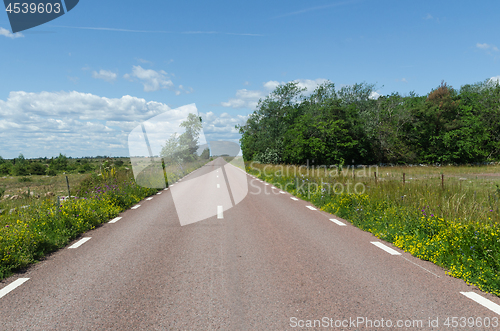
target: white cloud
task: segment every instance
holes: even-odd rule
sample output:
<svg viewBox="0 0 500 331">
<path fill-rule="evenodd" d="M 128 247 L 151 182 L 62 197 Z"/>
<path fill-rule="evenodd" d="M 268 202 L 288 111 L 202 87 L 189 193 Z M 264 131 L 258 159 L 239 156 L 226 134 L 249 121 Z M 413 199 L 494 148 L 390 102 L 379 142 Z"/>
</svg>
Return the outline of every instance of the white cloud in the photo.
<svg viewBox="0 0 500 331">
<path fill-rule="evenodd" d="M 149 119 L 159 114 L 172 111 L 168 105 L 126 95 L 120 98 L 106 98 L 91 94 L 76 92 L 49 92 L 31 93 L 21 91 L 10 93 L 7 100 L 0 100 L 0 139 L 5 143 L 1 153 L 2 157 L 15 157 L 21 152 L 28 157 L 48 156 L 56 155 L 60 152 L 75 156 L 112 154 L 116 156 L 121 155 L 128 155 L 126 144 L 128 133 L 141 122 Z M 115 146 L 125 146 L 120 149 Z"/>
<path fill-rule="evenodd" d="M 203 129 L 208 140 L 238 140 L 240 137 L 240 135 L 235 127 L 237 125 L 243 125 L 247 121 L 248 116 L 239 115 L 233 116 L 227 113 L 224 113 L 220 115 L 217 115 L 212 112 L 205 113 L 200 113 L 200 116 L 202 116 L 203 122 Z"/>
<path fill-rule="evenodd" d="M 22 152 L 26 157 L 55 156 L 61 153 L 71 156 L 94 156 L 98 155 L 129 156 L 128 141 L 130 132 L 143 122 L 149 126 L 158 124 L 158 118 L 166 118 L 173 124 L 183 120 L 185 115 L 181 108 L 172 109 L 166 104 L 126 95 L 120 98 L 108 98 L 76 91 L 66 92 L 48 92 L 32 93 L 19 91 L 11 92 L 6 100 L 0 100 L 0 140 L 5 143 L 0 155 L 7 158 L 15 157 Z M 210 112 L 199 115 L 203 117 L 203 129 L 208 140 L 226 140 L 238 142 L 240 135 L 234 127 L 238 124 L 244 124 L 248 116 L 224 114 L 219 115 Z M 163 141 L 151 134 L 150 143 L 162 145 Z M 188 108 L 196 109 L 194 105 L 187 105 Z"/>
<path fill-rule="evenodd" d="M 490 82 L 497 83 L 499 83 L 500 85 L 500 76 L 495 76 L 497 77 L 492 77 L 490 78 Z"/>
<path fill-rule="evenodd" d="M 492 50 L 496 52 L 500 50 L 494 45 L 489 44 L 485 43 L 481 44 L 482 43 L 478 43 L 477 42 L 476 47 L 483 50 L 488 51 Z"/>
<path fill-rule="evenodd" d="M 229 101 L 220 103 L 223 107 L 242 108 L 255 109 L 258 103 L 259 99 L 263 99 L 267 96 L 273 91 L 280 85 L 286 84 L 285 82 L 271 81 L 263 83 L 263 89 L 259 90 L 251 90 L 243 89 L 237 90 L 235 98 L 228 99 Z M 327 81 L 328 80 L 320 78 L 315 80 L 305 79 L 301 79 L 295 80 L 300 88 L 305 88 L 308 90 L 304 92 L 304 95 L 310 95 L 317 87 L 319 85 Z"/>
<path fill-rule="evenodd" d="M 13 39 L 23 37 L 24 37 L 24 35 L 18 32 L 16 33 L 12 33 L 8 30 L 4 28 L 0 27 L 0 36 L 4 36 Z"/>
<path fill-rule="evenodd" d="M 145 69 L 140 66 L 133 66 L 132 73 L 123 75 L 126 80 L 132 80 L 137 79 L 143 84 L 145 92 L 150 92 L 157 91 L 161 89 L 174 89 L 174 84 L 168 77 L 166 72 L 162 70 L 157 71 L 150 69 Z"/>
<path fill-rule="evenodd" d="M 378 99 L 381 95 L 378 93 L 374 91 L 372 91 L 369 96 L 369 99 L 373 99 L 374 100 Z"/>
<path fill-rule="evenodd" d="M 303 93 L 307 95 L 308 95 L 313 93 L 316 88 L 320 85 L 328 81 L 325 79 L 320 78 L 315 80 L 303 79 L 295 80 L 300 88 L 305 88 L 308 90 Z"/>
<path fill-rule="evenodd" d="M 92 73 L 92 77 L 96 79 L 100 79 L 104 80 L 108 82 L 112 82 L 117 79 L 117 74 L 111 71 L 101 69 L 99 72 L 93 71 Z"/>
</svg>

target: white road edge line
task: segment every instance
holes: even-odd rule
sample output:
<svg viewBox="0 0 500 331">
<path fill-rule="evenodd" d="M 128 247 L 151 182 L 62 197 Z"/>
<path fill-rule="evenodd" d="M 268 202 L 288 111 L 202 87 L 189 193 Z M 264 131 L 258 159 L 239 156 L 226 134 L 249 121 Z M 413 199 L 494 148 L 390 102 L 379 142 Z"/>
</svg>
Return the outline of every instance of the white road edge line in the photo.
<svg viewBox="0 0 500 331">
<path fill-rule="evenodd" d="M 380 242 L 370 242 L 374 245 L 378 247 L 392 255 L 400 255 L 402 254 L 393 249 L 385 245 Z"/>
<path fill-rule="evenodd" d="M 28 280 L 30 279 L 28 278 L 20 278 L 18 279 L 6 286 L 0 290 L 0 298 L 1 298 L 6 295 L 13 290 L 21 285 Z"/>
<path fill-rule="evenodd" d="M 136 209 L 140 207 L 142 205 L 137 205 L 131 208 L 132 209 Z"/>
<path fill-rule="evenodd" d="M 123 218 L 121 217 L 117 217 L 113 219 L 108 222 L 109 223 L 115 223 L 121 219 Z"/>
<path fill-rule="evenodd" d="M 290 197 L 292 200 L 297 201 L 300 199 L 294 197 Z"/>
<path fill-rule="evenodd" d="M 340 226 L 346 226 L 346 224 L 336 219 L 331 219 L 329 220 L 335 223 Z"/>
<path fill-rule="evenodd" d="M 217 218 L 219 219 L 223 219 L 223 206 L 217 206 Z"/>
<path fill-rule="evenodd" d="M 305 207 L 311 210 L 317 210 L 317 209 L 311 206 L 307 206 Z"/>
<path fill-rule="evenodd" d="M 84 238 L 83 238 L 69 247 L 67 248 L 70 249 L 74 249 L 79 247 L 92 238 L 90 237 L 86 237 Z"/>
<path fill-rule="evenodd" d="M 475 301 L 481 305 L 500 315 L 500 305 L 497 304 L 488 299 L 487 299 L 480 295 L 474 292 L 459 292 L 470 299 Z"/>
</svg>

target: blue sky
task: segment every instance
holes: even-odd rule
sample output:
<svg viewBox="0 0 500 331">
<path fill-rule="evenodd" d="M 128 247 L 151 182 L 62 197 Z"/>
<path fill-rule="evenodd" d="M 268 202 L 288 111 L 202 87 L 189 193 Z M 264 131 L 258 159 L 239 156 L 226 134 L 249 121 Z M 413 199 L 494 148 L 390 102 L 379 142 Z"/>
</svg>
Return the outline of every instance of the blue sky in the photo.
<svg viewBox="0 0 500 331">
<path fill-rule="evenodd" d="M 6 12 L 0 13 L 0 156 L 11 159 L 22 152 L 26 157 L 55 156 L 60 152 L 72 157 L 97 155 L 128 156 L 127 135 L 142 121 L 175 108 L 194 103 L 204 119 L 204 130 L 209 140 L 239 140 L 233 125 L 243 122 L 260 98 L 264 97 L 279 83 L 296 80 L 310 90 L 327 78 L 338 86 L 362 82 L 376 84 L 378 93 L 384 95 L 392 92 L 426 94 L 443 80 L 454 87 L 500 76 L 499 1 L 412 1 L 400 0 L 362 1 L 272 1 L 106 1 L 82 0 L 72 11 L 55 20 L 12 36 Z"/>
</svg>

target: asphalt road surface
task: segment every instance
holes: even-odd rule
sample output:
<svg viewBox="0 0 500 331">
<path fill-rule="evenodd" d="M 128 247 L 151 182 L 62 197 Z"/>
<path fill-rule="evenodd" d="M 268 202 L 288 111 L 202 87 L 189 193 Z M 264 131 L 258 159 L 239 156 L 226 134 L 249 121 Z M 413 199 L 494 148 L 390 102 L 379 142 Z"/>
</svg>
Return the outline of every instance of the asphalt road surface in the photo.
<svg viewBox="0 0 500 331">
<path fill-rule="evenodd" d="M 83 235 L 86 241 L 75 240 L 73 248 L 62 249 L 29 269 L 0 283 L 0 330 L 387 330 L 500 330 L 500 299 L 482 292 L 460 280 L 449 277 L 441 268 L 413 257 L 379 240 L 375 237 L 352 226 L 346 221 L 312 208 L 309 204 L 256 179 L 219 158 L 203 167 L 161 193 L 139 203 L 140 207 L 123 212 L 117 219 Z"/>
</svg>

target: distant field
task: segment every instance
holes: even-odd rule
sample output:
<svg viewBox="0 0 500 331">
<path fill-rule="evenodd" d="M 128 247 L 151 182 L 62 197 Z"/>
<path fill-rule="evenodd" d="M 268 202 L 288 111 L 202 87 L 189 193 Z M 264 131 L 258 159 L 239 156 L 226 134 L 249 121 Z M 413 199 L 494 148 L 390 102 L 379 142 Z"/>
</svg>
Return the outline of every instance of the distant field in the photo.
<svg viewBox="0 0 500 331">
<path fill-rule="evenodd" d="M 55 172 L 55 175 L 30 175 L 32 174 L 21 175 L 5 174 L 0 177 L 0 209 L 5 212 L 15 208 L 29 204 L 33 199 L 42 199 L 47 196 L 53 200 L 58 196 L 67 196 L 68 192 L 66 178 L 67 175 L 70 186 L 71 195 L 74 195 L 76 189 L 82 181 L 89 177 L 92 172 L 98 172 L 106 166 L 112 166 L 118 169 L 126 170 L 131 168 L 130 159 L 126 158 L 104 159 L 89 158 L 85 159 L 66 159 L 66 164 L 64 168 Z M 39 159 L 41 160 L 26 160 L 28 172 L 30 164 L 39 163 L 46 167 L 48 172 L 50 160 Z"/>
</svg>

